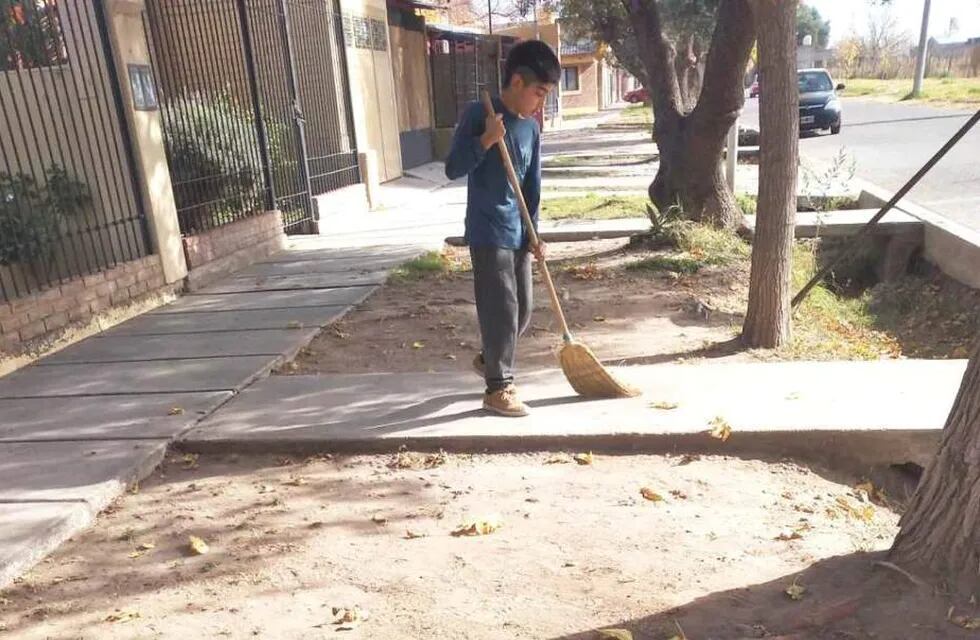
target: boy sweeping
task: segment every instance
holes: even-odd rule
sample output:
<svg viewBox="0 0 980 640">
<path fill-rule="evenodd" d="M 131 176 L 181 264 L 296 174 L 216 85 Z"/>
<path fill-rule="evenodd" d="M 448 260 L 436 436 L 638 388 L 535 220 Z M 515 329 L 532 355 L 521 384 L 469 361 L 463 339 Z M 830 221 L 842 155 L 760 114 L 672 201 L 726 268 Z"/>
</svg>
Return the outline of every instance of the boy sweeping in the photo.
<svg viewBox="0 0 980 640">
<path fill-rule="evenodd" d="M 477 101 L 468 107 L 457 126 L 451 150 L 446 162 L 446 176 L 452 180 L 468 175 L 468 189 L 465 234 L 473 265 L 475 296 L 482 341 L 482 351 L 474 361 L 474 368 L 484 377 L 486 385 L 483 406 L 486 410 L 509 417 L 527 416 L 529 408 L 518 398 L 514 384 L 515 351 L 518 339 L 529 326 L 532 307 L 531 251 L 540 260 L 544 260 L 545 248 L 543 242 L 530 248 L 515 194 L 509 183 L 499 152 L 492 148 L 499 142 L 504 141 L 511 157 L 532 219 L 537 226 L 541 187 L 540 130 L 533 116 L 559 81 L 561 70 L 558 58 L 546 43 L 533 40 L 520 43 L 511 50 L 505 65 L 504 91 L 492 101 L 497 115 L 488 117 L 484 105 Z"/>
</svg>

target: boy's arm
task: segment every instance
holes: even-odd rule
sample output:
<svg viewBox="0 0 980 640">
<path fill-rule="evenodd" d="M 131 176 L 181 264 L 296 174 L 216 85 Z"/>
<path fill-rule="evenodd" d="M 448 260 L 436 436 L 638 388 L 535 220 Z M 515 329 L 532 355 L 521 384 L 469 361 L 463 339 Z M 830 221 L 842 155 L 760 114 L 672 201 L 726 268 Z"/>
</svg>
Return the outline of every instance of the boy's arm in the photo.
<svg viewBox="0 0 980 640">
<path fill-rule="evenodd" d="M 481 141 L 484 127 L 482 113 L 483 106 L 479 103 L 473 103 L 464 113 L 455 131 L 451 149 L 445 164 L 445 172 L 448 179 L 454 180 L 467 175 L 482 162 L 487 153 Z"/>
<path fill-rule="evenodd" d="M 527 207 L 536 230 L 538 226 L 539 210 L 541 192 L 542 173 L 541 166 L 541 145 L 540 134 L 535 135 L 534 149 L 530 163 L 522 185 L 522 189 Z"/>
</svg>

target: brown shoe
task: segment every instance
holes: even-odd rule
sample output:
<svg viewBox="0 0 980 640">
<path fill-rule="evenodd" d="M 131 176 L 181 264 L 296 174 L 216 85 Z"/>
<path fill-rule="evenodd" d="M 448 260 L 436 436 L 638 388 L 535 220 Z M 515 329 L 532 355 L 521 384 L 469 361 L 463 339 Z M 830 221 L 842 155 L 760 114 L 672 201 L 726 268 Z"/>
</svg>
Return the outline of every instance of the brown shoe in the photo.
<svg viewBox="0 0 980 640">
<path fill-rule="evenodd" d="M 511 417 L 523 417 L 529 414 L 528 407 L 517 398 L 515 385 L 509 385 L 503 389 L 485 394 L 483 404 L 484 409 L 502 416 Z"/>
<path fill-rule="evenodd" d="M 472 363 L 472 367 L 475 373 L 480 376 L 481 379 L 485 377 L 485 362 L 482 351 L 474 357 Z"/>
</svg>

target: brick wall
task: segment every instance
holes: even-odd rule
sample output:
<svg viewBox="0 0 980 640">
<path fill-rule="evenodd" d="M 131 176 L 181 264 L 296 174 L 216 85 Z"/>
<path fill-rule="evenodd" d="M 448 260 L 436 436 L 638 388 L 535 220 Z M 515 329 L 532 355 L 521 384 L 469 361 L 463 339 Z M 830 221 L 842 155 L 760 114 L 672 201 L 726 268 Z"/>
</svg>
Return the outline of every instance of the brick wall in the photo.
<svg viewBox="0 0 980 640">
<path fill-rule="evenodd" d="M 579 84 L 580 90 L 576 92 L 562 92 L 562 109 L 566 111 L 579 112 L 595 111 L 599 110 L 598 77 L 598 65 L 592 56 L 575 56 L 561 62 L 564 67 L 577 66 L 579 74 Z"/>
<path fill-rule="evenodd" d="M 283 236 L 282 217 L 279 211 L 272 211 L 234 222 L 200 234 L 183 238 L 184 248 L 188 269 L 193 270 L 241 251 L 262 245 Z"/>
<path fill-rule="evenodd" d="M 159 256 L 152 255 L 142 259 L 122 264 L 103 272 L 77 278 L 53 288 L 0 304 L 0 353 L 15 355 L 30 349 L 31 343 L 76 323 L 84 323 L 103 311 L 165 288 L 164 276 Z"/>
</svg>

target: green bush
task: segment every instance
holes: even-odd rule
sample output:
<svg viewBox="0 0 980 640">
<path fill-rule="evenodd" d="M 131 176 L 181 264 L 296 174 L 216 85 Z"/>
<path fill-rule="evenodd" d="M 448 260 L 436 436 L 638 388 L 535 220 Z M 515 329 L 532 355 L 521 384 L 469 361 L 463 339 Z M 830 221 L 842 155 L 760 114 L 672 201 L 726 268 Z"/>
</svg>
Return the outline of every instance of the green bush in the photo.
<svg viewBox="0 0 980 640">
<path fill-rule="evenodd" d="M 71 177 L 62 167 L 52 166 L 45 171 L 45 184 L 39 184 L 35 178 L 29 175 L 0 173 L 0 265 L 22 264 L 50 260 L 57 241 L 61 235 L 65 224 L 82 209 L 91 203 L 91 196 L 87 186 Z"/>
<path fill-rule="evenodd" d="M 177 208 L 191 211 L 192 215 L 183 220 L 184 231 L 195 231 L 204 227 L 204 210 L 214 217 L 213 223 L 221 224 L 223 218 L 248 207 L 258 206 L 263 185 L 261 155 L 254 116 L 251 110 L 243 108 L 228 96 L 196 93 L 167 102 L 163 108 L 167 123 L 165 134 Z M 285 138 L 283 128 L 266 125 L 271 161 L 275 167 L 281 157 Z"/>
</svg>

